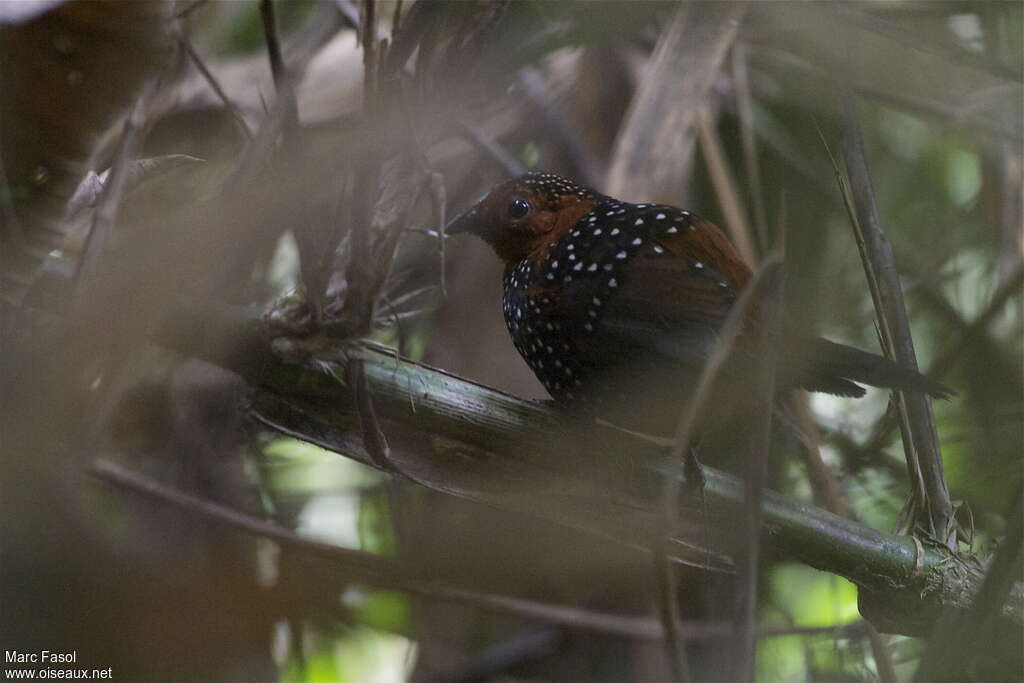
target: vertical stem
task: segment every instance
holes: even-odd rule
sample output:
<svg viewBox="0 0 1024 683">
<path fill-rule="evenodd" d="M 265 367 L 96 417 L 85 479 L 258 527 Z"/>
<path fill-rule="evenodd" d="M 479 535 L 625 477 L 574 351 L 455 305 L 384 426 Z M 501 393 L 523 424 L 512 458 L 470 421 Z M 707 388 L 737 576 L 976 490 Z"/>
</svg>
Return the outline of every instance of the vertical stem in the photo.
<svg viewBox="0 0 1024 683">
<path fill-rule="evenodd" d="M 350 257 L 346 273 L 348 288 L 342 316 L 354 336 L 365 336 L 372 329 L 375 301 L 375 294 L 373 285 L 374 273 L 370 240 L 374 205 L 378 194 L 382 162 L 373 149 L 359 155 L 353 164 L 354 186 L 352 205 L 350 243 Z M 361 29 L 364 54 L 364 90 L 363 114 L 367 121 L 373 121 L 379 110 L 377 68 L 377 39 L 374 0 L 364 0 Z"/>
<path fill-rule="evenodd" d="M 735 85 L 737 109 L 741 126 L 741 139 L 744 156 L 744 163 L 754 216 L 754 222 L 759 250 L 762 254 L 769 248 L 768 223 L 761 180 L 759 159 L 754 125 L 753 98 L 750 87 L 747 66 L 747 48 L 743 42 L 738 41 L 733 47 L 732 64 L 733 78 Z"/>
<path fill-rule="evenodd" d="M 746 544 L 743 553 L 738 556 L 738 583 L 735 624 L 739 649 L 735 680 L 754 682 L 755 678 L 757 635 L 756 622 L 762 519 L 762 502 L 766 476 L 766 465 L 770 448 L 775 389 L 775 364 L 781 333 L 781 316 L 785 277 L 784 270 L 780 268 L 766 284 L 766 296 L 760 300 L 754 323 L 759 332 L 757 355 L 759 361 L 752 376 L 753 397 L 749 414 L 753 416 L 748 440 L 744 500 L 744 537 Z"/>
<path fill-rule="evenodd" d="M 275 12 L 273 0 L 260 0 L 260 11 L 271 70 L 275 87 L 280 91 L 285 72 L 280 44 L 278 37 Z"/>
<path fill-rule="evenodd" d="M 899 280 L 891 246 L 881 229 L 875 197 L 867 165 L 862 135 L 856 115 L 854 98 L 848 91 L 842 104 L 843 126 L 843 148 L 851 192 L 854 228 L 877 312 L 884 351 L 888 357 L 905 367 L 916 370 L 918 366 Z M 952 507 L 945 479 L 931 406 L 927 396 L 917 392 L 894 392 L 901 415 L 903 439 L 912 481 L 919 472 L 924 498 L 917 507 L 919 526 L 939 539 L 952 549 L 956 548 L 956 532 L 952 517 Z"/>
<path fill-rule="evenodd" d="M 666 529 L 659 539 L 659 547 L 655 548 L 656 576 L 659 592 L 660 616 L 666 640 L 666 647 L 676 681 L 689 681 L 689 672 L 680 635 L 680 618 L 678 612 L 678 594 L 674 564 L 670 558 L 672 540 L 678 527 L 681 495 L 680 486 L 686 455 L 701 412 L 710 399 L 712 390 L 724 365 L 731 355 L 738 335 L 751 314 L 752 304 L 761 298 L 765 285 L 770 283 L 780 264 L 777 255 L 769 253 L 730 311 L 722 327 L 718 343 L 701 372 L 692 394 L 684 407 L 676 426 L 669 462 L 673 471 L 662 492 L 662 514 Z M 700 488 L 703 497 L 703 472 L 696 465 L 697 471 L 685 470 L 688 485 Z"/>
<path fill-rule="evenodd" d="M 751 227 L 732 170 L 709 112 L 706 108 L 697 120 L 698 140 L 718 203 L 725 217 L 728 233 L 741 256 L 748 264 L 756 264 L 759 260 Z"/>
</svg>

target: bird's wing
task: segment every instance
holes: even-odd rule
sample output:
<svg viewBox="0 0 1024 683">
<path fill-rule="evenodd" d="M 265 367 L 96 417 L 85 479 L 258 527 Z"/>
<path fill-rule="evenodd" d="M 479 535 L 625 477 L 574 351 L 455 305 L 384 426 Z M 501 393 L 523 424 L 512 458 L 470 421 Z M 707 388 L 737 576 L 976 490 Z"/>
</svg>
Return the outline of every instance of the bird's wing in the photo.
<svg viewBox="0 0 1024 683">
<path fill-rule="evenodd" d="M 750 278 L 750 272 L 721 231 L 711 223 L 670 207 L 654 206 L 645 211 L 650 229 L 643 237 L 643 246 L 622 266 L 620 287 L 610 299 L 599 322 L 598 341 L 629 345 L 690 366 L 699 366 L 705 362 L 712 352 L 722 326 L 741 289 Z"/>
</svg>

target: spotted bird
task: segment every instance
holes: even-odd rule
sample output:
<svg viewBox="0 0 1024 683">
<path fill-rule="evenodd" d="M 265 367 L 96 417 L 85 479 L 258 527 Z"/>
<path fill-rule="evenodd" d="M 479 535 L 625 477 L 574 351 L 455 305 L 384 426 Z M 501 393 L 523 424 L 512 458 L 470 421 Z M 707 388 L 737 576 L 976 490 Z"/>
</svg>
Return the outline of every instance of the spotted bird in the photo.
<svg viewBox="0 0 1024 683">
<path fill-rule="evenodd" d="M 475 205 L 448 224 L 448 234 L 473 233 L 487 242 L 504 264 L 503 314 L 514 346 L 557 402 L 594 412 L 630 428 L 657 434 L 669 434 L 687 396 L 714 348 L 727 315 L 753 274 L 718 227 L 686 210 L 667 205 L 626 203 L 550 173 L 529 173 L 496 186 Z M 780 390 L 800 388 L 846 396 L 862 396 L 865 390 L 856 382 L 946 397 L 953 392 L 942 384 L 879 356 L 795 330 L 785 329 L 779 353 L 777 383 Z M 750 315 L 709 409 L 726 415 L 742 396 L 752 363 L 758 362 L 750 340 L 754 319 Z"/>
</svg>

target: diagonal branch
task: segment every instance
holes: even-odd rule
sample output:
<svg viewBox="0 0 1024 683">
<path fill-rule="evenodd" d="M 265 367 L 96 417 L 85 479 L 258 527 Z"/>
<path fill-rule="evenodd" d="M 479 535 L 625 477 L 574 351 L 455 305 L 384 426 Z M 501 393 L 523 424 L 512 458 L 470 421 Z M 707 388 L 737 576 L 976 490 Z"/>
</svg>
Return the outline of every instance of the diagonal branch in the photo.
<svg viewBox="0 0 1024 683">
<path fill-rule="evenodd" d="M 351 352 L 361 359 L 377 414 L 388 431 L 392 462 L 403 475 L 433 490 L 540 517 L 608 539 L 634 552 L 650 552 L 656 545 L 661 513 L 656 502 L 666 478 L 680 477 L 664 448 L 601 424 L 577 424 L 538 404 L 507 395 L 429 367 L 399 359 L 390 351 L 364 344 Z M 968 608 L 982 576 L 977 562 L 939 545 L 887 534 L 766 490 L 762 501 L 763 529 L 773 551 L 844 577 L 900 608 L 885 630 L 913 634 L 931 627 L 944 607 Z M 260 321 L 235 308 L 185 302 L 156 334 L 159 343 L 239 372 L 257 390 L 255 397 L 276 407 L 276 422 L 301 438 L 374 465 L 350 434 L 358 433 L 351 391 L 336 380 L 345 376 L 346 356 L 333 353 L 333 359 L 286 363 L 272 351 L 268 331 Z M 735 477 L 704 467 L 705 494 L 711 519 L 734 519 L 744 504 L 744 485 Z M 677 560 L 704 567 L 707 556 L 699 523 L 679 530 L 674 538 Z M 1018 628 L 1024 619 L 1021 596 L 1015 593 L 1002 611 Z M 278 338 L 272 348 L 281 351 L 294 342 Z"/>
</svg>

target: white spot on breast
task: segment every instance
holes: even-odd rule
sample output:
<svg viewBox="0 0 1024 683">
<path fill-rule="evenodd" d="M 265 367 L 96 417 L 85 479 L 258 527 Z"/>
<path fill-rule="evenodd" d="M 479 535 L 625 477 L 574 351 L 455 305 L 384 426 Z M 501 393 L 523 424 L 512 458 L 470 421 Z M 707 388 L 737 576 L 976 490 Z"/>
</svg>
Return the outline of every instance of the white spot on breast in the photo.
<svg viewBox="0 0 1024 683">
<path fill-rule="evenodd" d="M 699 269 L 703 269 L 704 268 L 704 264 L 702 262 L 698 261 L 694 263 L 695 268 Z"/>
<path fill-rule="evenodd" d="M 593 304 L 597 306 L 601 306 L 602 304 L 601 300 L 597 297 L 593 297 L 592 300 Z"/>
<path fill-rule="evenodd" d="M 574 271 L 578 271 L 582 269 L 583 264 L 582 262 L 578 262 L 574 267 L 573 269 Z"/>
<path fill-rule="evenodd" d="M 635 226 L 638 226 L 643 224 L 644 222 L 642 218 L 638 218 L 634 223 Z"/>
<path fill-rule="evenodd" d="M 596 270 L 598 266 L 597 263 L 593 263 L 586 269 L 591 272 L 597 271 Z"/>
<path fill-rule="evenodd" d="M 610 235 L 615 236 L 619 234 L 620 232 L 619 228 L 613 228 L 610 233 Z"/>
<path fill-rule="evenodd" d="M 655 252 L 660 254 L 664 252 L 664 248 L 659 245 L 654 245 L 653 249 L 654 249 Z"/>
<path fill-rule="evenodd" d="M 593 231 L 593 235 L 596 236 L 600 236 L 598 235 L 602 234 L 602 229 L 598 228 Z"/>
<path fill-rule="evenodd" d="M 671 226 L 673 227 L 668 228 L 667 233 L 672 234 L 674 234 L 678 232 L 677 228 L 675 226 Z"/>
<path fill-rule="evenodd" d="M 608 282 L 608 286 L 611 288 L 616 288 L 618 285 L 616 278 L 610 278 Z"/>
<path fill-rule="evenodd" d="M 627 257 L 627 253 L 625 251 L 621 251 L 616 254 L 616 259 L 623 260 Z"/>
<path fill-rule="evenodd" d="M 632 244 L 637 246 L 642 244 L 643 240 L 641 238 L 637 237 L 632 240 Z"/>
<path fill-rule="evenodd" d="M 589 332 L 593 331 L 593 325 L 589 323 L 586 323 L 583 328 Z"/>
<path fill-rule="evenodd" d="M 658 213 L 655 218 L 657 219 L 655 220 L 662 220 L 666 218 L 666 215 L 663 213 Z"/>
</svg>

